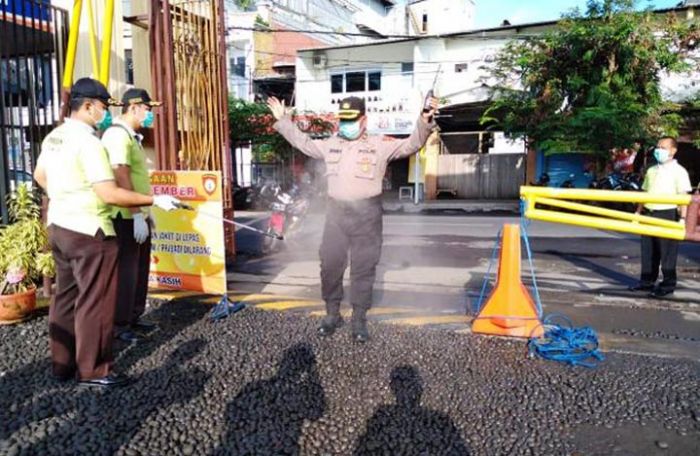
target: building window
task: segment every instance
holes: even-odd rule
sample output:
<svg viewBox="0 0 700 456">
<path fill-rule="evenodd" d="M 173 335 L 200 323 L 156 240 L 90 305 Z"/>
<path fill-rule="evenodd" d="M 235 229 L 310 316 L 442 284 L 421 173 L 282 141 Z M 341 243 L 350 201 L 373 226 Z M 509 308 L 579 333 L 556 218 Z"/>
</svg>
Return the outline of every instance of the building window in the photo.
<svg viewBox="0 0 700 456">
<path fill-rule="evenodd" d="M 466 72 L 468 68 L 468 64 L 466 63 L 458 63 L 460 64 L 455 64 L 455 72 L 458 73 Z"/>
<path fill-rule="evenodd" d="M 401 63 L 401 70 L 402 74 L 410 74 L 414 72 L 414 63 L 412 62 L 403 62 L 405 63 Z"/>
<path fill-rule="evenodd" d="M 429 14 L 425 13 L 422 15 L 422 19 L 421 32 L 423 33 L 427 33 L 428 31 L 428 15 Z"/>
<path fill-rule="evenodd" d="M 331 93 L 343 93 L 343 89 L 344 75 L 342 74 L 331 75 Z"/>
<path fill-rule="evenodd" d="M 246 61 L 245 57 L 238 57 L 236 58 L 231 58 L 230 63 L 231 71 L 233 75 L 241 77 L 246 77 Z"/>
<path fill-rule="evenodd" d="M 368 73 L 368 90 L 371 91 L 377 91 L 381 90 L 381 72 L 370 72 L 372 73 Z"/>
<path fill-rule="evenodd" d="M 372 91 L 381 91 L 381 81 L 382 75 L 381 71 L 372 70 L 374 71 L 353 71 L 345 73 L 334 74 L 330 76 L 331 86 L 331 93 L 346 93 Z"/>
<path fill-rule="evenodd" d="M 366 72 L 350 72 L 346 74 L 346 83 L 345 92 L 364 92 L 366 89 L 365 78 L 366 80 Z"/>
<path fill-rule="evenodd" d="M 133 61 L 132 50 L 128 49 L 124 51 L 125 53 L 125 59 L 126 83 L 132 85 L 134 84 L 134 66 Z"/>
</svg>

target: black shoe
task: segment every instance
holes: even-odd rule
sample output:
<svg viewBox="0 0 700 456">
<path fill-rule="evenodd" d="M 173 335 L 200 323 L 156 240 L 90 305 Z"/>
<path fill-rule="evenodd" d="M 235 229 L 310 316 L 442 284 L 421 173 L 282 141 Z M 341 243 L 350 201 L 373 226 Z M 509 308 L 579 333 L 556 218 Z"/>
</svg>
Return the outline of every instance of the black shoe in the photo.
<svg viewBox="0 0 700 456">
<path fill-rule="evenodd" d="M 101 387 L 106 388 L 123 386 L 130 382 L 129 377 L 119 374 L 111 374 L 104 377 L 95 379 L 91 379 L 81 380 L 77 383 L 82 386 Z"/>
<path fill-rule="evenodd" d="M 137 343 L 139 340 L 138 336 L 131 331 L 129 330 L 126 330 L 119 332 L 116 337 L 118 340 L 129 343 Z"/>
<path fill-rule="evenodd" d="M 341 316 L 327 315 L 322 320 L 317 330 L 319 335 L 326 337 L 333 335 L 337 329 L 343 325 L 343 320 Z"/>
<path fill-rule="evenodd" d="M 352 338 L 355 342 L 364 343 L 369 340 L 369 333 L 366 324 L 366 319 L 353 319 L 352 324 Z"/>
<path fill-rule="evenodd" d="M 675 290 L 667 290 L 659 289 L 657 288 L 647 295 L 651 298 L 659 299 L 663 299 L 668 296 L 673 294 Z"/>
<path fill-rule="evenodd" d="M 62 375 L 58 375 L 53 373 L 52 372 L 51 377 L 54 381 L 64 383 L 69 381 L 75 379 L 75 374 Z"/>
<path fill-rule="evenodd" d="M 643 285 L 640 284 L 636 285 L 627 287 L 629 291 L 653 291 L 655 286 L 651 285 Z"/>
<path fill-rule="evenodd" d="M 140 319 L 131 325 L 132 329 L 142 331 L 149 332 L 154 330 L 158 328 L 158 326 L 156 323 L 146 320 Z"/>
</svg>

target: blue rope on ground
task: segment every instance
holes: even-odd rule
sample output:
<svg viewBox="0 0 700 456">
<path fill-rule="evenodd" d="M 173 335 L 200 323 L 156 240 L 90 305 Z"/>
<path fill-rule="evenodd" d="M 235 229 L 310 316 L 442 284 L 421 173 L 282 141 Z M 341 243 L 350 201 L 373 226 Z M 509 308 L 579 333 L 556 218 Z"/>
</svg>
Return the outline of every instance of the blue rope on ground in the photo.
<svg viewBox="0 0 700 456">
<path fill-rule="evenodd" d="M 523 240 L 525 245 L 532 277 L 533 291 L 538 317 L 541 319 L 543 315 L 543 310 L 538 287 L 532 257 L 532 252 L 527 231 L 529 223 L 524 216 L 524 201 L 521 199 L 521 231 Z"/>
<path fill-rule="evenodd" d="M 545 359 L 562 362 L 567 364 L 593 368 L 597 366 L 598 362 L 603 361 L 604 357 L 598 350 L 599 345 L 596 331 L 589 327 L 574 328 L 571 322 L 567 317 L 557 314 L 550 314 L 543 319 L 544 333 L 543 338 L 531 338 L 528 344 L 530 356 L 537 355 Z M 525 218 L 525 201 L 521 199 L 520 203 L 521 225 L 522 234 L 526 248 L 531 271 L 534 296 L 537 308 L 538 316 L 542 319 L 543 311 L 532 258 L 532 252 L 527 231 L 530 221 Z M 552 323 L 553 318 L 560 318 L 566 321 L 565 326 Z"/>
<path fill-rule="evenodd" d="M 487 272 L 485 276 L 483 281 L 479 299 L 475 307 L 472 308 L 473 314 L 476 315 L 480 312 L 484 304 L 485 295 L 488 284 L 490 279 L 492 267 L 495 261 L 498 251 L 500 245 L 502 230 L 499 230 L 496 239 L 490 260 L 488 266 Z"/>
<path fill-rule="evenodd" d="M 226 318 L 235 313 L 245 308 L 245 304 L 242 302 L 234 302 L 230 301 L 228 297 L 224 295 L 218 303 L 212 310 L 210 317 L 213 321 L 220 320 Z"/>
<path fill-rule="evenodd" d="M 569 319 L 562 315 L 556 314 L 547 315 L 543 323 L 545 329 L 543 338 L 531 338 L 528 344 L 528 348 L 530 356 L 536 355 L 544 359 L 561 362 L 571 365 L 592 368 L 596 367 L 599 362 L 604 360 L 604 356 L 599 351 L 598 337 L 596 331 L 589 327 L 574 328 Z M 566 321 L 566 325 L 560 325 L 549 323 L 555 316 Z"/>
</svg>

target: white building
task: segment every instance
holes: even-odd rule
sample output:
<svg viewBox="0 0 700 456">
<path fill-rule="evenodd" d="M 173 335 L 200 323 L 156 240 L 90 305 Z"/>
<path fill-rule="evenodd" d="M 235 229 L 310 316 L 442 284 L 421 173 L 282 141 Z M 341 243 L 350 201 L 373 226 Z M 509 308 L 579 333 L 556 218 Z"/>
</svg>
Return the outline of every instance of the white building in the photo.
<svg viewBox="0 0 700 456">
<path fill-rule="evenodd" d="M 513 26 L 464 32 L 439 36 L 431 36 L 300 51 L 297 60 L 297 108 L 302 111 L 336 112 L 339 99 L 351 95 L 363 97 L 367 101 L 368 117 L 373 131 L 394 134 L 404 134 L 411 131 L 425 94 L 432 88 L 448 107 L 485 102 L 488 98 L 485 67 L 491 63 L 499 50 L 510 40 L 524 34 L 532 34 L 549 27 L 551 22 L 517 27 Z"/>
</svg>

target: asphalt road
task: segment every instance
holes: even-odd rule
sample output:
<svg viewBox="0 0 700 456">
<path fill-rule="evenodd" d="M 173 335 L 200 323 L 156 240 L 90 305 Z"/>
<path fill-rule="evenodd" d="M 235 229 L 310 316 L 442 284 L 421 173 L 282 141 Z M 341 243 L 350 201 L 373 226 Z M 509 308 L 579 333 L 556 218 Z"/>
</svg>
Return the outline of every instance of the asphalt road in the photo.
<svg viewBox="0 0 700 456">
<path fill-rule="evenodd" d="M 679 286 L 674 296 L 662 301 L 647 298 L 645 294 L 628 292 L 626 287 L 635 283 L 639 272 L 640 250 L 638 237 L 618 233 L 533 221 L 527 230 L 532 250 L 534 271 L 545 314 L 558 313 L 570 317 L 575 325 L 589 325 L 600 332 L 606 349 L 645 354 L 700 359 L 700 244 L 685 243 L 681 245 L 678 265 Z M 377 275 L 374 306 L 379 312 L 378 319 L 441 327 L 459 331 L 469 329 L 464 316 L 472 313 L 478 305 L 481 291 L 498 234 L 504 224 L 520 222 L 517 216 L 386 214 L 384 222 L 384 245 Z M 239 255 L 230 277 L 231 289 L 253 292 L 266 292 L 320 299 L 318 250 L 324 217 L 321 213 L 309 217 L 301 232 L 285 242 L 284 248 L 272 255 L 262 256 L 259 250 L 260 237 L 243 229 L 237 233 Z M 267 218 L 264 213 L 242 214 L 241 219 L 263 227 Z M 523 247 L 523 282 L 532 288 L 532 273 Z M 498 264 L 494 261 L 489 278 L 493 279 Z M 400 309 L 395 315 L 390 309 Z"/>
</svg>

